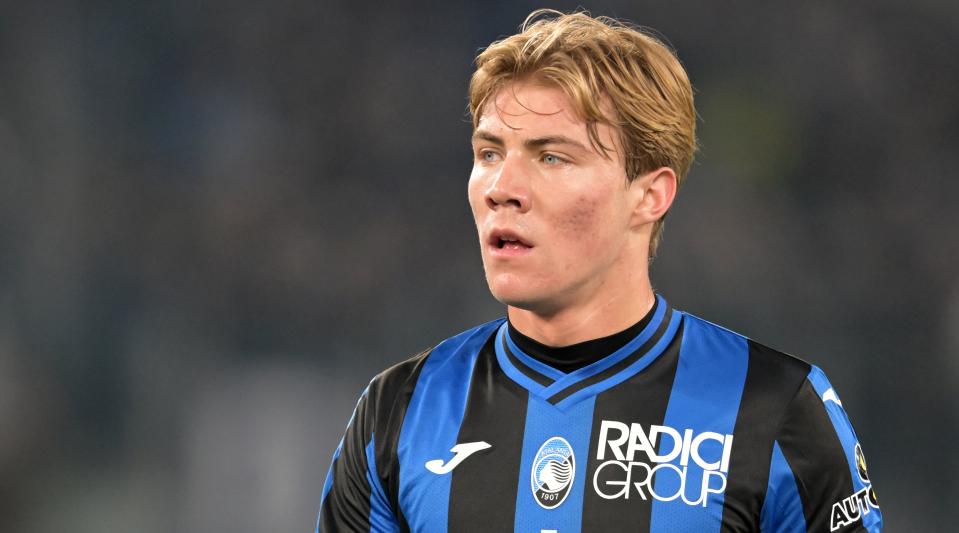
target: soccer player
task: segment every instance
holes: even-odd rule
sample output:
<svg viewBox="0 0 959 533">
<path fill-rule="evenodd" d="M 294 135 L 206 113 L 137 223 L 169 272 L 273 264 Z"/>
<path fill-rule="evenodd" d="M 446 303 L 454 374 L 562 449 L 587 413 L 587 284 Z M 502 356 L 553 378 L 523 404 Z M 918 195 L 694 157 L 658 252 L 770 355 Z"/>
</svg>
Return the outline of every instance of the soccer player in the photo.
<svg viewBox="0 0 959 533">
<path fill-rule="evenodd" d="M 507 316 L 468 330 L 377 375 L 361 396 L 333 460 L 323 491 L 317 531 L 650 532 L 880 532 L 882 519 L 861 448 L 836 392 L 819 368 L 672 307 L 651 288 L 648 272 L 667 212 L 689 168 L 696 146 L 693 95 L 688 77 L 674 54 L 656 38 L 614 20 L 579 13 L 534 12 L 518 34 L 493 43 L 479 55 L 469 89 L 474 163 L 468 189 L 489 289 L 507 308 Z"/>
</svg>

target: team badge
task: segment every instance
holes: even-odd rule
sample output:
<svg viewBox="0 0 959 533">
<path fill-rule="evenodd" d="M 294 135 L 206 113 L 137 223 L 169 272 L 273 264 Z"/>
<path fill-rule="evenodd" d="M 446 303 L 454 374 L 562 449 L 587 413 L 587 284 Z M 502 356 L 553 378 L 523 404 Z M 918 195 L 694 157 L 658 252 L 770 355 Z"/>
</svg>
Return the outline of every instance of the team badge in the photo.
<svg viewBox="0 0 959 533">
<path fill-rule="evenodd" d="M 860 444 L 856 443 L 854 451 L 855 458 L 858 474 L 862 481 L 869 484 L 869 478 L 867 470 L 866 462 Z"/>
<path fill-rule="evenodd" d="M 531 474 L 531 488 L 537 503 L 545 509 L 553 509 L 562 504 L 568 494 L 573 483 L 575 471 L 575 460 L 573 450 L 570 444 L 561 437 L 551 437 L 541 446 L 534 459 Z"/>
</svg>

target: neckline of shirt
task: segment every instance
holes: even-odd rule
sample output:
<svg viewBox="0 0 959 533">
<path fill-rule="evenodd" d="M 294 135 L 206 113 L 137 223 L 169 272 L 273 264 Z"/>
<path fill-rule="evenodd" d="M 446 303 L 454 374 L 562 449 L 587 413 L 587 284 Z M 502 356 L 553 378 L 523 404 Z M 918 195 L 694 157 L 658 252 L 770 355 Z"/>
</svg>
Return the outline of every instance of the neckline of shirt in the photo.
<svg viewBox="0 0 959 533">
<path fill-rule="evenodd" d="M 567 346 L 553 347 L 543 344 L 527 336 L 514 327 L 512 323 L 508 321 L 508 329 L 507 333 L 511 341 L 525 354 L 543 364 L 567 374 L 580 369 L 598 361 L 620 349 L 643 331 L 650 322 L 660 304 L 659 298 L 655 298 L 653 305 L 643 318 L 626 329 L 608 336 L 589 340 Z"/>
</svg>

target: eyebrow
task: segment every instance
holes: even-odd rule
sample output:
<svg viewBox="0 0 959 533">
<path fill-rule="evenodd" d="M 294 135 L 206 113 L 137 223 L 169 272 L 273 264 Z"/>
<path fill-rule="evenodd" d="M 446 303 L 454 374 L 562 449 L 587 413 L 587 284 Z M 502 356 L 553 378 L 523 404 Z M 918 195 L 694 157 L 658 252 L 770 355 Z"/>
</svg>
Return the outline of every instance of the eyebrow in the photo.
<svg viewBox="0 0 959 533">
<path fill-rule="evenodd" d="M 539 148 L 548 145 L 568 145 L 586 152 L 591 151 L 581 143 L 573 139 L 563 136 L 547 136 L 524 140 L 523 143 L 526 148 Z M 482 140 L 489 142 L 500 147 L 505 146 L 505 142 L 502 138 L 484 130 L 477 130 L 472 137 L 473 141 Z"/>
</svg>

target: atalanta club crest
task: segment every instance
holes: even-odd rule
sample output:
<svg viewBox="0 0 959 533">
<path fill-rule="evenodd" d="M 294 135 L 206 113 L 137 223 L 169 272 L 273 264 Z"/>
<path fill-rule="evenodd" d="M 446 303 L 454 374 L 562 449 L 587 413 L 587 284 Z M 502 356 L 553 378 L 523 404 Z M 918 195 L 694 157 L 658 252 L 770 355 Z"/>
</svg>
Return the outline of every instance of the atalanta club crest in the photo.
<svg viewBox="0 0 959 533">
<path fill-rule="evenodd" d="M 540 448 L 533 461 L 531 476 L 531 488 L 538 504 L 546 509 L 553 509 L 562 504 L 568 494 L 573 483 L 575 471 L 575 460 L 573 450 L 570 444 L 561 437 L 551 437 Z"/>
</svg>

